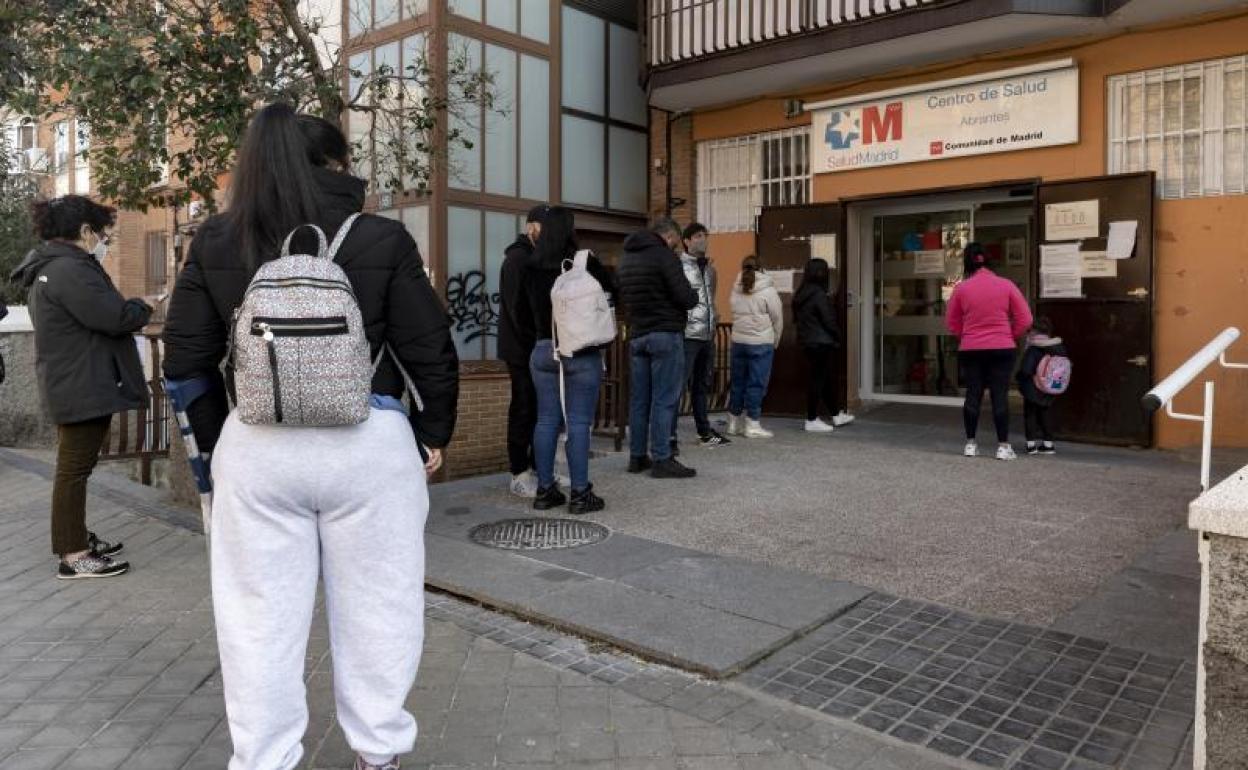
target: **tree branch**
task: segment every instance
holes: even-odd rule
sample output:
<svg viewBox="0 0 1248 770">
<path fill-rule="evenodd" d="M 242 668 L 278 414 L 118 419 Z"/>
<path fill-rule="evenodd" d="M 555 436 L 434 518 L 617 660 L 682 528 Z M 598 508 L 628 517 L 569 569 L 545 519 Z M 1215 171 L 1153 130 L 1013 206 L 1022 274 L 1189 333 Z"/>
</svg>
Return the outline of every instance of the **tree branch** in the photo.
<svg viewBox="0 0 1248 770">
<path fill-rule="evenodd" d="M 321 68 L 320 55 L 315 43 L 299 16 L 295 0 L 277 0 L 277 5 L 289 29 L 294 36 L 306 60 L 322 110 L 322 117 L 336 126 L 341 127 L 343 107 L 341 96 L 338 92 L 337 85 L 327 77 L 325 71 Z"/>
</svg>

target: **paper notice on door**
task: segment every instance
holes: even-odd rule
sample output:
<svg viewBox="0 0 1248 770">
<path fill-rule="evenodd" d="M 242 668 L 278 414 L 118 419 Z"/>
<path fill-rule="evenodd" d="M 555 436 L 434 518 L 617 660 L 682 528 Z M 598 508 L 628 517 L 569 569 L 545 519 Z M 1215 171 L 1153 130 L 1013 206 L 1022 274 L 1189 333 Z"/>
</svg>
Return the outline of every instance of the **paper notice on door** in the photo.
<svg viewBox="0 0 1248 770">
<path fill-rule="evenodd" d="M 1063 244 L 1047 244 L 1041 245 L 1040 281 L 1042 298 L 1077 298 L 1082 296 L 1082 263 L 1077 242 Z"/>
<path fill-rule="evenodd" d="M 837 234 L 815 234 L 810 236 L 811 258 L 824 259 L 832 270 L 837 268 Z"/>
<path fill-rule="evenodd" d="M 796 270 L 778 269 L 776 270 L 771 270 L 766 273 L 772 280 L 776 291 L 780 293 L 792 293 L 794 290 L 794 278 Z"/>
<path fill-rule="evenodd" d="M 1081 269 L 1082 278 L 1110 278 L 1117 277 L 1117 261 L 1109 259 L 1106 251 L 1083 251 L 1081 255 L 1082 264 Z"/>
<path fill-rule="evenodd" d="M 1099 200 L 1094 200 L 1050 204 L 1045 205 L 1045 240 L 1056 241 L 1094 238 L 1100 236 L 1099 223 Z"/>
<path fill-rule="evenodd" d="M 1121 221 L 1110 223 L 1106 250 L 1108 258 L 1117 260 L 1131 258 L 1135 248 L 1138 225 L 1138 221 Z"/>
<path fill-rule="evenodd" d="M 914 260 L 914 274 L 925 276 L 945 276 L 945 250 L 925 250 L 913 252 Z"/>
</svg>

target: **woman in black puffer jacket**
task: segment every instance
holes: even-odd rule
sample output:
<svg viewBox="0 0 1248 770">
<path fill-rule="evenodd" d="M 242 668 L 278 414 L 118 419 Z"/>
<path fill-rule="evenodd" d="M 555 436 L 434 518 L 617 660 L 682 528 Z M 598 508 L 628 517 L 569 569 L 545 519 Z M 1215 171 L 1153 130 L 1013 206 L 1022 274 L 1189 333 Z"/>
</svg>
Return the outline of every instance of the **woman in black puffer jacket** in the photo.
<svg viewBox="0 0 1248 770">
<path fill-rule="evenodd" d="M 804 270 L 802 285 L 793 297 L 792 308 L 797 330 L 798 341 L 809 364 L 807 391 L 807 418 L 804 429 L 809 432 L 824 433 L 832 432 L 834 426 L 841 426 L 852 421 L 853 417 L 838 409 L 835 392 L 835 354 L 842 344 L 841 333 L 829 293 L 830 272 L 828 263 L 822 259 L 815 258 L 808 261 Z M 820 399 L 824 403 L 831 418 L 831 425 L 819 419 Z"/>
<path fill-rule="evenodd" d="M 367 214 L 356 220 L 335 260 L 344 270 L 357 300 L 374 361 L 387 344 L 413 381 L 424 407 L 407 418 L 399 399 L 404 391 L 402 373 L 388 355 L 373 376 L 370 416 L 359 424 L 322 427 L 244 424 L 234 413 L 225 419 L 225 390 L 216 369 L 226 351 L 230 320 L 259 264 L 277 257 L 279 242 L 293 229 L 309 222 L 332 234 L 363 205 L 365 182 L 345 174 L 349 145 L 337 127 L 279 104 L 261 109 L 248 129 L 232 180 L 229 211 L 205 224 L 196 236 L 174 292 L 165 330 L 167 378 L 210 377 L 213 396 L 194 402 L 191 418 L 200 447 L 210 451 L 213 480 L 211 555 L 214 612 L 235 770 L 289 770 L 299 765 L 308 717 L 303 681 L 306 644 L 316 600 L 318 576 L 323 577 L 326 612 L 332 638 L 336 710 L 347 741 L 357 754 L 356 770 L 397 767 L 397 756 L 413 749 L 417 724 L 404 705 L 415 678 L 423 641 L 424 528 L 428 505 L 426 474 L 436 470 L 455 423 L 459 367 L 443 305 L 428 281 L 416 244 L 400 222 Z M 311 243 L 295 241 L 293 253 L 313 253 Z M 417 439 L 431 449 L 423 464 Z"/>
</svg>

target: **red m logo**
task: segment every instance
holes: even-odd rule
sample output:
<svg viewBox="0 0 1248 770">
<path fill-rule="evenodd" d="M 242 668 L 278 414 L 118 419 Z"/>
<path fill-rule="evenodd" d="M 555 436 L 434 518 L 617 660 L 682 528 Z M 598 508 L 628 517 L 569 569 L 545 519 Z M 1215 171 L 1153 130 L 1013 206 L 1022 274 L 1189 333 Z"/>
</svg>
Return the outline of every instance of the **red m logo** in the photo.
<svg viewBox="0 0 1248 770">
<path fill-rule="evenodd" d="M 877 142 L 890 141 L 900 141 L 903 137 L 903 102 L 894 102 L 885 106 L 883 116 L 877 106 L 865 107 L 862 112 L 863 145 L 869 145 Z"/>
</svg>

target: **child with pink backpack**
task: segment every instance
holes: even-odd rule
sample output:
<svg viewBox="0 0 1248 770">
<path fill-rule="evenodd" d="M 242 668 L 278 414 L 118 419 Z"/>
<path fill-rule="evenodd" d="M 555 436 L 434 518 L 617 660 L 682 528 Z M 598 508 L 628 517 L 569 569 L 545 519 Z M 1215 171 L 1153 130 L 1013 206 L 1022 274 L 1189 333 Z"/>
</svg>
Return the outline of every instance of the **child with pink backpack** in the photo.
<svg viewBox="0 0 1248 770">
<path fill-rule="evenodd" d="M 1026 345 L 1016 378 L 1024 401 L 1025 433 L 1028 454 L 1052 454 L 1056 452 L 1049 421 L 1049 409 L 1056 398 L 1068 389 L 1071 373 L 1071 360 L 1061 338 L 1053 335 L 1052 322 L 1046 317 L 1040 317 L 1032 324 L 1026 339 Z"/>
</svg>

